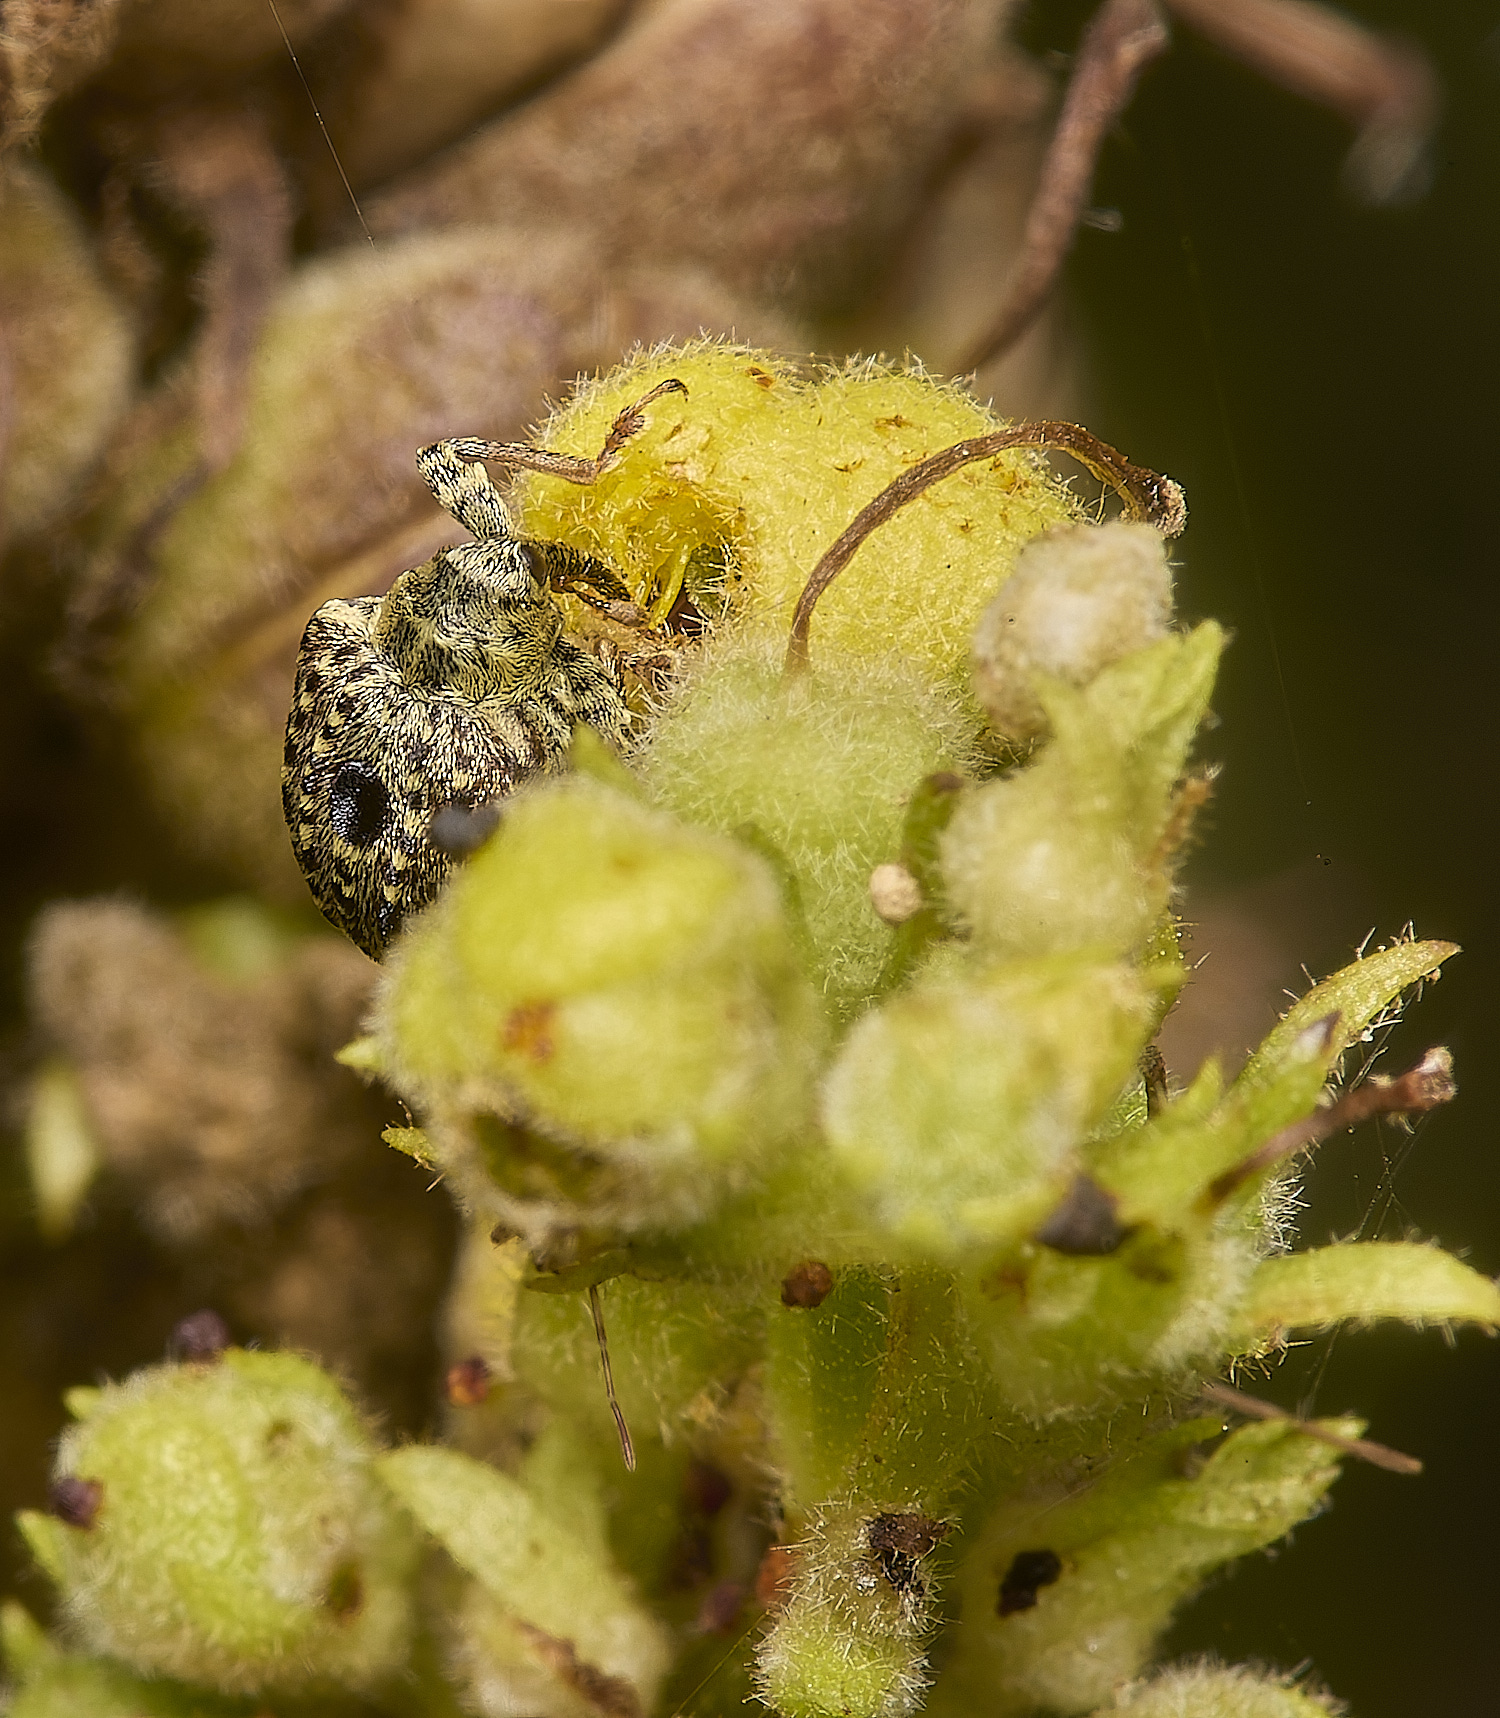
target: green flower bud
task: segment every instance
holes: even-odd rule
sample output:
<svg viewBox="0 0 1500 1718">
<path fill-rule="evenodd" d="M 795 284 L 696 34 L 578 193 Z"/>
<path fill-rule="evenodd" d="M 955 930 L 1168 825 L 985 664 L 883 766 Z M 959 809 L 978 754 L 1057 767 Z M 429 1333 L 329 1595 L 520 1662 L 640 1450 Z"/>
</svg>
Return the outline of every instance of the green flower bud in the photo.
<svg viewBox="0 0 1500 1718">
<path fill-rule="evenodd" d="M 143 1674 L 170 1676 L 228 1692 L 289 1693 L 332 1686 L 366 1690 L 397 1673 L 406 1659 L 411 1631 L 412 1536 L 373 1473 L 370 1437 L 348 1400 L 325 1373 L 297 1356 L 228 1350 L 214 1363 L 154 1366 L 97 1393 L 83 1422 L 63 1434 L 53 1486 L 67 1519 L 24 1512 L 19 1521 L 36 1555 L 58 1583 L 68 1624 L 83 1645 Z"/>
<path fill-rule="evenodd" d="M 1356 1314 L 1362 1268 L 1369 1311 L 1390 1313 L 1407 1292 L 1411 1316 L 1493 1319 L 1496 1301 L 1484 1280 L 1426 1250 L 1406 1269 L 1357 1262 L 1368 1248 L 1350 1248 L 1342 1298 L 1330 1280 L 1320 1302 L 1297 1302 L 1296 1273 L 1309 1285 L 1319 1267 L 1263 1258 L 1283 1241 L 1289 1196 L 1281 1160 L 1257 1166 L 1256 1153 L 1288 1124 L 1313 1112 L 1340 1054 L 1409 985 L 1438 966 L 1452 945 L 1406 943 L 1370 956 L 1316 988 L 1294 1007 L 1226 1093 L 1213 1063 L 1156 1118 L 1138 1120 L 1083 1147 L 1081 1175 L 1027 1236 L 966 1267 L 962 1279 L 973 1330 L 1009 1405 L 1028 1417 L 1089 1411 L 1132 1387 L 1140 1389 L 1214 1363 L 1225 1349 L 1262 1347 L 1294 1312 L 1317 1324 Z M 1286 1302 L 1277 1312 L 1277 1281 L 1287 1284 Z"/>
<path fill-rule="evenodd" d="M 1049 720 L 1032 684 L 1038 675 L 1083 688 L 1111 664 L 1164 638 L 1172 616 L 1172 582 L 1163 539 L 1151 526 L 1118 521 L 1099 527 L 1079 525 L 1053 527 L 1023 548 L 1012 575 L 981 617 L 973 641 L 975 690 L 997 731 L 1013 742 L 1026 742 L 1046 734 Z"/>
<path fill-rule="evenodd" d="M 865 1017 L 850 1035 L 824 1086 L 824 1125 L 835 1157 L 870 1202 L 876 1222 L 897 1249 L 932 1259 L 972 1257 L 977 1248 L 1017 1239 L 1041 1223 L 1081 1166 L 1077 1152 L 1135 1069 L 1157 1011 L 1151 980 L 1134 968 L 1073 956 L 972 968 L 955 960 L 938 961 L 907 991 Z"/>
<path fill-rule="evenodd" d="M 757 1653 L 757 1690 L 764 1702 L 786 1718 L 901 1718 L 917 1709 L 928 1680 L 922 1638 L 928 1623 L 925 1587 L 919 1590 L 920 1576 L 899 1566 L 899 1587 L 882 1570 L 879 1523 L 898 1517 L 873 1515 L 849 1504 L 827 1506 L 812 1515 L 794 1552 L 794 1588 Z M 931 1549 L 932 1531 L 942 1533 L 944 1524 L 913 1514 L 925 1549 Z"/>
<path fill-rule="evenodd" d="M 713 619 L 727 612 L 783 649 L 793 609 L 811 570 L 859 511 L 904 470 L 946 446 L 1000 428 L 1000 421 L 960 388 L 863 360 L 805 381 L 772 354 L 708 342 L 645 355 L 581 389 L 541 432 L 544 446 L 594 453 L 617 412 L 661 379 L 679 378 L 688 398 L 639 438 L 649 457 L 624 460 L 588 489 L 529 474 L 520 487 L 523 526 L 530 534 L 563 540 L 617 568 L 653 618 L 664 618 L 681 599 Z M 964 691 L 968 647 L 977 618 L 1022 546 L 1042 529 L 1077 518 L 1077 504 L 1039 455 L 1019 449 L 959 472 L 904 509 L 863 544 L 856 559 L 819 601 L 814 636 L 814 664 L 821 669 L 841 656 L 863 663 L 905 662 L 926 681 Z"/>
<path fill-rule="evenodd" d="M 1022 956 L 1085 947 L 1124 954 L 1144 944 L 1168 905 L 1171 877 L 1168 862 L 1180 839 L 1172 793 L 1210 694 L 1224 634 L 1210 622 L 1184 637 L 1170 637 L 1111 664 L 1080 690 L 1037 674 L 1031 682 L 1055 735 L 1033 765 L 974 791 L 956 810 L 940 844 L 949 901 L 977 938 L 996 950 Z"/>
<path fill-rule="evenodd" d="M 163 1680 L 145 1680 L 108 1661 L 59 1656 L 24 1681 L 5 1710 L 8 1718 L 252 1718 L 253 1708 Z"/>
<path fill-rule="evenodd" d="M 478 1211 L 535 1239 L 582 1224 L 660 1228 L 706 1212 L 728 1189 L 746 1183 L 803 1118 L 823 1033 L 821 1012 L 800 968 L 770 870 L 735 842 L 684 826 L 599 782 L 577 777 L 512 800 L 498 832 L 401 944 L 390 963 L 377 1018 L 384 1062 L 397 1087 L 424 1108 L 431 1151 Z"/>
</svg>

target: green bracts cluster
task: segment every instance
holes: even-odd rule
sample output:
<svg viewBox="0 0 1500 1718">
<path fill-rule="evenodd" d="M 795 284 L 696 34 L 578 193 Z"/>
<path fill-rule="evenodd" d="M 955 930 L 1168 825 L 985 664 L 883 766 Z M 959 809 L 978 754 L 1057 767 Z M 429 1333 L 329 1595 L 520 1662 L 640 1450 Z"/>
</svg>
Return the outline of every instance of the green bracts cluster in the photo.
<svg viewBox="0 0 1500 1718">
<path fill-rule="evenodd" d="M 140 1711 L 212 1711 L 224 1695 L 359 1689 L 383 1710 L 605 1718 L 733 1711 L 748 1691 L 788 1718 L 1112 1712 L 1140 1718 L 1316 1718 L 1323 1700 L 1278 1678 L 1198 1664 L 1140 1681 L 1173 1608 L 1215 1567 L 1278 1538 L 1320 1506 L 1357 1423 L 1194 1418 L 1202 1385 L 1243 1356 L 1272 1354 L 1287 1332 L 1375 1318 L 1500 1325 L 1496 1286 L 1433 1247 L 1392 1243 L 1289 1252 L 1290 1162 L 1348 1047 L 1453 950 L 1441 942 L 1397 941 L 1313 989 L 1231 1082 L 1211 1063 L 1173 1093 L 1144 1073 L 1155 1032 L 1186 978 L 1172 917 L 1178 856 L 1206 782 L 1191 757 L 1225 639 L 1213 623 L 1174 631 L 1164 545 L 1145 525 L 1086 526 L 1029 452 L 966 468 L 871 537 L 817 610 L 809 674 L 784 671 L 780 643 L 802 578 L 860 505 L 943 443 L 993 427 L 977 405 L 919 375 L 866 367 L 807 382 L 763 354 L 710 345 L 651 355 L 589 387 L 546 431 L 549 447 L 591 451 L 619 408 L 668 375 L 688 384 L 593 487 L 527 480 L 525 527 L 608 560 L 658 619 L 690 599 L 707 633 L 635 712 L 640 742 L 623 761 L 580 734 L 572 774 L 522 788 L 490 837 L 391 954 L 370 1029 L 346 1060 L 390 1082 L 416 1116 L 388 1137 L 442 1175 L 471 1218 L 451 1315 L 455 1358 L 488 1381 L 453 1410 L 450 1445 L 377 1454 L 338 1391 L 302 1360 L 232 1352 L 105 1389 L 60 1451 L 58 1476 L 102 1485 L 90 1520 L 27 1519 L 83 1659 L 10 1626 L 24 1718 L 52 1713 L 67 1683 L 81 1715 L 117 1712 L 122 1677 L 168 1677 L 206 1691 Z M 633 1436 L 633 1472 L 620 1462 L 615 1415 Z"/>
</svg>

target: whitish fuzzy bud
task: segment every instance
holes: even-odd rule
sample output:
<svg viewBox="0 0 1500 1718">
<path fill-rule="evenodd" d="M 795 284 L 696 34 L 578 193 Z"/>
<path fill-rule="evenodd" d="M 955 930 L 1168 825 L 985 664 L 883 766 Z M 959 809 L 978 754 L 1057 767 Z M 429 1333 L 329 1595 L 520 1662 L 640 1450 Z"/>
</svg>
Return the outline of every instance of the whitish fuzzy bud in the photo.
<svg viewBox="0 0 1500 1718">
<path fill-rule="evenodd" d="M 1098 1712 L 1094 1718 L 1107 1718 L 1113 1714 L 1128 1714 L 1130 1718 L 1331 1718 L 1344 1707 L 1295 1685 L 1292 1678 L 1241 1667 L 1202 1663 L 1174 1667 L 1144 1681 L 1132 1684 L 1117 1693 L 1114 1703 Z"/>
<path fill-rule="evenodd" d="M 487 1714 L 539 1713 L 544 1718 L 579 1718 L 588 1713 L 624 1718 L 650 1710 L 671 1653 L 661 1628 L 630 1594 L 605 1552 L 601 1519 L 582 1535 L 567 1518 L 567 1511 L 545 1504 L 515 1479 L 456 1451 L 412 1446 L 381 1459 L 381 1473 L 408 1510 L 475 1581 L 455 1620 L 457 1662 L 480 1712 Z"/>
<path fill-rule="evenodd" d="M 96 1393 L 84 1421 L 64 1434 L 53 1475 L 54 1515 L 22 1514 L 21 1526 L 39 1559 L 57 1581 L 70 1625 L 83 1644 L 142 1674 L 170 1676 L 227 1692 L 284 1693 L 333 1685 L 364 1690 L 395 1674 L 406 1659 L 410 1630 L 414 1537 L 372 1471 L 374 1449 L 357 1413 L 332 1380 L 309 1361 L 290 1355 L 228 1350 L 216 1363 L 156 1366 Z"/>
<path fill-rule="evenodd" d="M 1117 521 L 1098 527 L 1080 524 L 1055 527 L 1025 546 L 1009 579 L 981 617 L 972 643 L 975 693 L 1000 734 L 1021 743 L 1046 733 L 1048 717 L 1033 687 L 1038 674 L 1083 687 L 1109 664 L 1166 636 L 1172 613 L 1172 582 L 1163 539 L 1151 526 Z"/>
<path fill-rule="evenodd" d="M 757 1686 L 762 1699 L 784 1718 L 903 1718 L 918 1707 L 927 1681 L 922 1639 L 931 1619 L 922 1561 L 947 1533 L 946 1524 L 916 1512 L 878 1512 L 844 1502 L 814 1512 L 793 1552 L 791 1590 L 757 1653 Z M 891 1549 L 897 1537 L 908 1550 Z"/>
<path fill-rule="evenodd" d="M 975 790 L 957 809 L 941 841 L 942 866 L 951 904 L 984 943 L 1013 954 L 1035 954 L 1091 946 L 1123 953 L 1144 943 L 1168 904 L 1170 858 L 1184 831 L 1175 827 L 1173 792 L 1210 693 L 1224 635 L 1210 622 L 1186 637 L 1168 637 L 1109 666 L 1080 691 L 1057 679 L 1037 679 L 1036 690 L 1055 735 L 1030 767 Z"/>
<path fill-rule="evenodd" d="M 972 1544 L 958 1578 L 963 1594 L 964 1625 L 934 1701 L 934 1718 L 978 1709 L 1002 1718 L 1036 1711 L 1084 1712 L 1108 1699 L 1120 1684 L 1137 1675 L 1175 1607 L 1214 1567 L 1278 1539 L 1315 1510 L 1339 1471 L 1337 1451 L 1286 1421 L 1249 1424 L 1213 1447 L 1223 1421 L 1203 1418 L 1169 1429 L 1090 1489 L 1049 1499 L 1030 1493 L 1004 1506 Z M 1359 1436 L 1363 1422 L 1343 1418 L 1317 1424 L 1342 1437 Z"/>
<path fill-rule="evenodd" d="M 534 1238 L 580 1222 L 659 1227 L 706 1210 L 727 1187 L 743 1181 L 802 1117 L 823 1032 L 821 1012 L 796 956 L 774 878 L 764 862 L 737 842 L 683 825 L 594 780 L 576 777 L 517 798 L 498 832 L 405 939 L 390 963 L 378 1024 L 385 1062 L 400 1089 L 424 1106 L 431 1148 L 480 1211 Z"/>
<path fill-rule="evenodd" d="M 977 973 L 939 969 L 864 1018 L 851 1034 L 825 1085 L 824 1123 L 833 1151 L 858 1186 L 865 1189 L 876 1219 L 898 1244 L 935 1256 L 959 1257 L 979 1246 L 1012 1239 L 1041 1221 L 1076 1167 L 1072 1156 L 1131 1074 L 1154 1017 L 1156 996 L 1137 968 L 1089 961 L 1060 959 L 1000 966 Z"/>
</svg>

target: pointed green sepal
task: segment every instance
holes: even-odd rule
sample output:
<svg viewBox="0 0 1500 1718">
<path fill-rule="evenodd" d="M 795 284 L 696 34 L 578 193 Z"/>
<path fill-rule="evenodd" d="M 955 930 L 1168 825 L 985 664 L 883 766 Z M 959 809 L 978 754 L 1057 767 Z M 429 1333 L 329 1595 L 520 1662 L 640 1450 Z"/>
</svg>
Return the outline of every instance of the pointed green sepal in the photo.
<svg viewBox="0 0 1500 1718">
<path fill-rule="evenodd" d="M 1492 1329 L 1500 1326 L 1500 1288 L 1492 1281 L 1435 1246 L 1398 1242 L 1371 1242 L 1330 1246 L 1265 1260 L 1257 1269 L 1239 1313 L 1242 1334 L 1259 1338 L 1283 1330 L 1326 1327 L 1348 1320 L 1398 1319 L 1413 1324 L 1471 1321 Z"/>
</svg>

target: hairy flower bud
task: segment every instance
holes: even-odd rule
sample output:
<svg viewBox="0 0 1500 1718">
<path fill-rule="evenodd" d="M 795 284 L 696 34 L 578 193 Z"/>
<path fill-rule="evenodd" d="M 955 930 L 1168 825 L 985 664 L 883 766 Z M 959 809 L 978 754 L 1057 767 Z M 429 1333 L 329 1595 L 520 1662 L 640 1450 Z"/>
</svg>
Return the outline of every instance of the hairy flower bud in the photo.
<svg viewBox="0 0 1500 1718">
<path fill-rule="evenodd" d="M 71 1526 L 53 1517 L 24 1513 L 21 1523 L 39 1560 L 58 1583 L 70 1625 L 86 1645 L 145 1675 L 168 1675 L 228 1692 L 289 1693 L 335 1685 L 370 1689 L 404 1663 L 411 1629 L 412 1536 L 372 1471 L 374 1448 L 354 1409 L 329 1376 L 298 1356 L 230 1350 L 213 1362 L 151 1367 L 88 1398 L 86 1419 L 63 1436 L 55 1470 L 58 1480 L 82 1477 L 102 1488 L 89 1526 Z"/>
<path fill-rule="evenodd" d="M 722 837 L 691 829 L 594 780 L 576 778 L 517 797 L 494 836 L 397 947 L 379 1008 L 379 1033 L 390 1077 L 424 1110 L 434 1151 L 478 1209 L 536 1239 L 553 1227 L 590 1222 L 659 1228 L 707 1209 L 730 1187 L 744 1183 L 802 1116 L 822 1032 L 820 1010 L 799 966 L 771 871 L 755 854 Z"/>
<path fill-rule="evenodd" d="M 1117 521 L 1100 527 L 1077 525 L 1052 528 L 1027 544 L 1003 589 L 981 616 L 972 645 L 976 694 L 998 731 L 1013 742 L 1027 742 L 1045 733 L 1049 722 L 1032 683 L 1038 674 L 1081 688 L 1112 663 L 1165 637 L 1172 613 L 1172 584 L 1163 539 L 1151 526 Z"/>
</svg>

